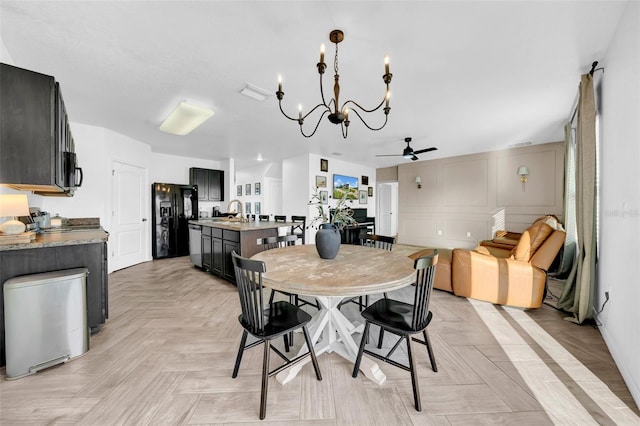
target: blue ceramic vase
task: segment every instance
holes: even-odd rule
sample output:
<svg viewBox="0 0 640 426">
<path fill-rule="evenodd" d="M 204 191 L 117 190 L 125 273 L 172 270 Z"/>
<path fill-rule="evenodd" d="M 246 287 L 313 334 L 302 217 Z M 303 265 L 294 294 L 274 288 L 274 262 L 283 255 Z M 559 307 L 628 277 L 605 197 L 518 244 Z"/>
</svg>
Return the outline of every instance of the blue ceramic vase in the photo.
<svg viewBox="0 0 640 426">
<path fill-rule="evenodd" d="M 335 225 L 326 223 L 321 225 L 315 236 L 315 243 L 317 251 L 320 257 L 324 259 L 331 259 L 335 258 L 339 250 L 341 241 L 341 236 L 339 231 Z"/>
</svg>

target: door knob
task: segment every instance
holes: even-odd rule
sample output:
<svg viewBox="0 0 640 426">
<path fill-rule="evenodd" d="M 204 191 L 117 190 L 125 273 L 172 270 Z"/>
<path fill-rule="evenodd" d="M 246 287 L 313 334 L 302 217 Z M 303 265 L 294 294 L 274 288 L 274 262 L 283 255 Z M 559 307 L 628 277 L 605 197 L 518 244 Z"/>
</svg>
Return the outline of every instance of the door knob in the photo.
<svg viewBox="0 0 640 426">
<path fill-rule="evenodd" d="M 147 218 L 142 218 L 142 222 L 146 222 L 147 220 Z"/>
</svg>

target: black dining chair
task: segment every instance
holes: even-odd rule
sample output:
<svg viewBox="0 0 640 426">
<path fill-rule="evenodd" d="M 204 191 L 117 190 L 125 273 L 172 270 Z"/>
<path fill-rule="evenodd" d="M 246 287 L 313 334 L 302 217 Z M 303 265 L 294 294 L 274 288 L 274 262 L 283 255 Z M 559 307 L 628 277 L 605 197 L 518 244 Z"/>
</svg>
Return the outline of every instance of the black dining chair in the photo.
<svg viewBox="0 0 640 426">
<path fill-rule="evenodd" d="M 359 236 L 360 245 L 375 248 L 391 251 L 395 243 L 395 239 L 394 237 L 365 233 L 361 233 Z M 339 308 L 347 303 L 355 303 L 361 312 L 369 305 L 369 296 L 367 295 L 341 301 L 338 307 Z M 384 297 L 387 298 L 387 293 L 383 293 Z"/>
<path fill-rule="evenodd" d="M 284 215 L 274 215 L 274 220 L 277 222 L 286 222 L 286 216 Z"/>
<path fill-rule="evenodd" d="M 296 245 L 297 239 L 298 241 L 298 236 L 296 235 L 285 235 L 283 236 L 278 236 L 277 238 L 278 246 L 281 247 L 291 246 Z"/>
<path fill-rule="evenodd" d="M 274 237 L 268 237 L 262 238 L 262 243 L 264 250 L 268 250 L 272 249 L 277 248 L 280 246 L 278 241 L 278 237 L 276 236 L 272 236 Z"/>
<path fill-rule="evenodd" d="M 438 257 L 438 250 L 434 249 L 432 254 L 415 260 L 414 265 L 416 272 L 416 281 L 413 304 L 386 298 L 377 301 L 363 311 L 362 315 L 366 322 L 358 353 L 353 370 L 352 377 L 357 377 L 362 357 L 364 353 L 407 371 L 411 373 L 414 401 L 414 405 L 417 411 L 421 411 L 421 405 L 418 381 L 412 349 L 412 340 L 426 345 L 433 372 L 437 372 L 437 366 L 428 335 L 427 328 L 432 319 L 432 313 L 429 309 L 429 305 Z M 398 341 L 385 356 L 365 349 L 370 324 L 375 324 L 385 331 L 399 336 Z M 390 358 L 403 340 L 406 341 L 408 360 L 408 365 L 402 364 Z M 423 333 L 424 341 L 411 337 L 421 332 Z M 377 345 L 381 347 L 381 340 Z"/>
<path fill-rule="evenodd" d="M 290 221 L 298 224 L 291 226 L 291 234 L 296 235 L 302 240 L 302 244 L 305 244 L 306 216 L 298 216 L 292 215 Z"/>
<path fill-rule="evenodd" d="M 261 214 L 259 216 L 259 221 L 269 221 L 269 215 L 265 215 Z"/>
<path fill-rule="evenodd" d="M 312 319 L 310 315 L 294 305 L 285 301 L 279 301 L 264 307 L 262 275 L 266 270 L 265 262 L 243 258 L 233 251 L 232 257 L 242 313 L 238 319 L 244 329 L 234 367 L 232 378 L 237 377 L 243 354 L 245 350 L 264 343 L 260 408 L 260 419 L 265 419 L 268 388 L 268 379 L 288 367 L 299 362 L 310 355 L 318 381 L 323 380 L 307 327 L 308 322 Z M 270 343 L 273 340 L 283 336 L 286 345 L 288 334 L 302 327 L 308 352 L 291 359 L 286 356 Z M 270 353 L 271 349 L 286 362 L 273 370 L 269 371 Z M 257 340 L 249 344 L 246 343 L 249 333 Z"/>
</svg>

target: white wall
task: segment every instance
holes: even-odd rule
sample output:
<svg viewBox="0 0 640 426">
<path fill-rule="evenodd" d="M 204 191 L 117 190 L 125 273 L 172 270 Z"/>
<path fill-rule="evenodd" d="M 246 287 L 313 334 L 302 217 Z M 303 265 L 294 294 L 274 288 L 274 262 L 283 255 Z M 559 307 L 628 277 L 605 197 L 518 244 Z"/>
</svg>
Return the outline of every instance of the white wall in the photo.
<svg viewBox="0 0 640 426">
<path fill-rule="evenodd" d="M 274 163 L 269 162 L 265 163 L 259 163 L 253 167 L 236 170 L 235 179 L 235 184 L 232 196 L 228 199 L 238 199 L 243 203 L 245 215 L 247 203 L 251 205 L 251 214 L 256 214 L 257 203 L 260 203 L 260 209 L 259 214 L 277 215 L 282 214 L 282 206 L 269 206 L 267 202 L 269 194 L 268 193 L 271 187 L 266 181 L 268 175 L 277 178 L 281 178 L 281 167 L 280 162 Z M 237 196 L 237 185 L 241 186 L 241 196 Z M 260 194 L 256 194 L 256 184 L 260 185 Z M 250 187 L 250 196 L 245 192 L 248 184 Z"/>
<path fill-rule="evenodd" d="M 328 172 L 322 172 L 320 168 L 321 156 L 316 154 L 310 154 L 308 157 L 308 169 L 307 174 L 309 179 L 306 190 L 307 198 L 305 201 L 308 203 L 311 199 L 312 192 L 316 182 L 316 176 L 325 176 L 328 187 L 320 189 L 326 189 L 329 194 L 329 208 L 334 207 L 336 203 L 332 196 L 333 190 L 333 174 L 339 174 L 356 177 L 358 178 L 359 190 L 367 190 L 368 187 L 376 188 L 376 169 L 373 167 L 369 167 L 344 161 L 339 159 L 324 158 L 328 160 Z M 354 200 L 350 207 L 355 208 L 367 208 L 367 216 L 375 216 L 375 190 L 373 197 L 367 197 L 367 204 L 360 204 L 358 200 Z M 306 208 L 307 224 L 318 215 L 317 206 L 307 205 Z M 314 243 L 316 229 L 310 228 L 307 233 L 306 239 L 307 243 Z M 368 176 L 368 185 L 362 185 L 362 176 Z M 302 169 L 298 176 L 304 176 Z"/>
<path fill-rule="evenodd" d="M 601 218 L 599 258 L 595 305 L 600 308 L 604 302 L 604 291 L 609 292 L 610 300 L 599 315 L 601 333 L 636 403 L 640 406 L 640 313 L 638 307 L 640 303 L 640 179 L 640 106 L 640 4 L 635 1 L 630 1 L 606 55 L 601 64 L 605 69 L 601 82 Z"/>
<path fill-rule="evenodd" d="M 291 215 L 295 215 L 308 216 L 308 208 L 309 196 L 311 189 L 311 182 L 309 178 L 310 172 L 309 166 L 310 160 L 308 155 L 289 158 L 282 161 L 282 193 L 283 213 L 289 219 Z"/>
</svg>

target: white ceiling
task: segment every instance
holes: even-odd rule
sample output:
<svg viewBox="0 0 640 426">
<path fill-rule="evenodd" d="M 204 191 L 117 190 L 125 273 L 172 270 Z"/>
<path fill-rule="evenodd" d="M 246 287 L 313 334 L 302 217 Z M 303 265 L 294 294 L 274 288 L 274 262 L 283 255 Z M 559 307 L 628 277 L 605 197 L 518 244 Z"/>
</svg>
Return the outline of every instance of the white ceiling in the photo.
<svg viewBox="0 0 640 426">
<path fill-rule="evenodd" d="M 628 1 L 439 1 L 357 1 L 350 2 L 308 1 L 110 1 L 106 2 L 0 1 L 0 35 L 15 65 L 54 76 L 60 82 L 71 121 L 108 128 L 151 145 L 154 152 L 221 160 L 233 156 L 237 167 L 252 167 L 259 152 L 267 162 L 311 152 L 356 163 L 383 167 L 411 161 L 396 157 L 375 158 L 375 154 L 400 154 L 404 146 L 403 137 L 412 136 L 414 150 L 436 145 L 440 150 L 419 156 L 421 160 L 494 150 L 528 142 L 535 144 L 562 140 L 562 127 L 575 101 L 580 74 L 587 72 L 593 60 L 602 60 Z M 303 138 L 297 124 L 282 117 L 275 96 L 278 73 L 283 75 L 286 111 L 296 116 L 298 103 L 307 110 L 320 101 L 317 68 L 320 43 L 326 43 L 325 95 L 331 96 L 334 45 L 327 40 L 331 29 L 343 29 L 346 38 L 339 46 L 341 99 L 353 99 L 368 108 L 378 104 L 384 95 L 383 56 L 388 53 L 391 59 L 391 111 L 387 127 L 374 133 L 353 118 L 346 141 L 337 127 L 324 118 L 314 138 Z M 157 126 L 181 100 L 189 100 L 213 108 L 215 115 L 187 137 L 162 133 Z M 261 103 L 238 93 L 248 82 L 273 94 Z M 372 127 L 383 121 L 382 111 L 367 116 Z"/>
</svg>

